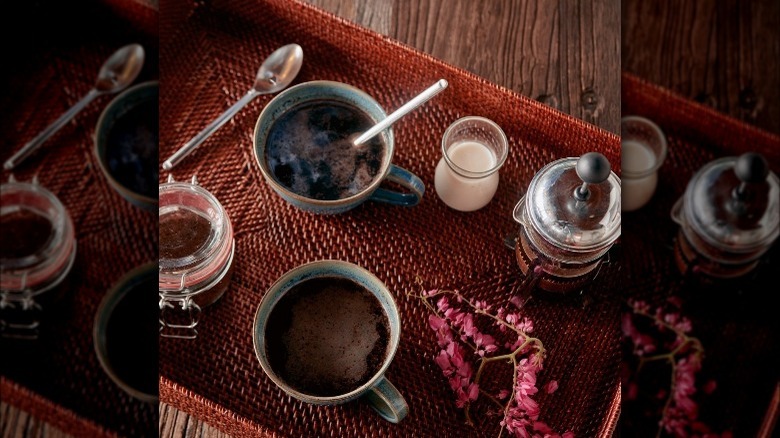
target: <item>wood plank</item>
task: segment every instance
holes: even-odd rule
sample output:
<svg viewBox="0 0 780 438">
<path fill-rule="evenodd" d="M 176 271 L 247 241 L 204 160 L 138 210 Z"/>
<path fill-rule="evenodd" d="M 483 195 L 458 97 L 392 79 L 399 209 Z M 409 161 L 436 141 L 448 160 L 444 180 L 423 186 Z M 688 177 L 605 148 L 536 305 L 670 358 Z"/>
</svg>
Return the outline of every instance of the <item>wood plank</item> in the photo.
<svg viewBox="0 0 780 438">
<path fill-rule="evenodd" d="M 771 132 L 780 133 L 780 82 L 778 72 L 780 65 L 780 2 L 769 0 L 752 1 L 730 0 L 659 1 L 623 0 L 623 68 L 650 81 L 671 89 L 685 97 L 703 102 L 728 115 L 746 121 Z"/>
<path fill-rule="evenodd" d="M 386 35 L 521 94 L 547 103 L 567 113 L 614 132 L 619 129 L 620 4 L 617 0 L 600 0 L 589 2 L 523 0 L 519 1 L 425 0 L 420 1 L 396 0 L 389 2 L 363 2 L 336 0 L 308 0 L 313 4 Z M 392 11 L 386 9 L 387 4 L 392 4 Z"/>
</svg>

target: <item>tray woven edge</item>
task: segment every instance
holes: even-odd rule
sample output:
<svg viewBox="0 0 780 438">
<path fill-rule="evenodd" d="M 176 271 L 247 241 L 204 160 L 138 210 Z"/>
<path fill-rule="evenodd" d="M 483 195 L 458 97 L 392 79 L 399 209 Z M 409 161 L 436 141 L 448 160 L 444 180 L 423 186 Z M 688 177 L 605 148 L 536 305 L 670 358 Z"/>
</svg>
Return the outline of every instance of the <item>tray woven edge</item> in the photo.
<svg viewBox="0 0 780 438">
<path fill-rule="evenodd" d="M 97 437 L 114 437 L 118 436 L 92 421 L 77 414 L 69 409 L 46 398 L 3 376 L 0 376 L 0 391 L 3 401 L 21 410 L 25 411 L 31 415 L 48 423 L 64 432 L 74 435 L 79 435 Z"/>
</svg>

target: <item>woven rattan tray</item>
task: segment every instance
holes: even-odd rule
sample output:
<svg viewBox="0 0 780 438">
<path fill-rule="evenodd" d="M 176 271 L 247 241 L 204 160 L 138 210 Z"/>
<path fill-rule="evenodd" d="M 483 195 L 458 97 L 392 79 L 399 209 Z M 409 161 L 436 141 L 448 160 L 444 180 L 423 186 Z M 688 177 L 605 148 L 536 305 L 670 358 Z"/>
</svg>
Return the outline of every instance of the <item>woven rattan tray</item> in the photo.
<svg viewBox="0 0 780 438">
<path fill-rule="evenodd" d="M 220 302 L 204 311 L 197 341 L 161 340 L 161 399 L 236 436 L 465 436 L 498 433 L 498 418 L 484 419 L 477 428 L 467 427 L 444 378 L 433 361 L 437 346 L 423 304 L 405 295 L 420 288 L 415 281 L 418 276 L 426 287 L 457 287 L 470 296 L 504 304 L 520 274 L 512 252 L 503 245 L 503 236 L 515 230 L 511 211 L 536 171 L 551 160 L 598 149 L 617 164 L 620 141 L 616 136 L 565 115 L 400 44 L 300 2 L 266 1 L 258 2 L 163 2 L 161 30 L 161 81 L 161 155 L 168 156 L 246 92 L 262 59 L 277 47 L 294 42 L 304 48 L 304 65 L 296 82 L 323 79 L 345 82 L 365 90 L 387 109 L 394 109 L 439 78 L 447 78 L 450 88 L 394 126 L 396 145 L 395 163 L 421 176 L 428 190 L 421 204 L 411 209 L 368 203 L 339 216 L 316 216 L 296 210 L 273 193 L 262 177 L 252 153 L 252 133 L 258 114 L 271 97 L 259 97 L 172 172 L 178 181 L 193 175 L 224 204 L 236 231 L 236 259 L 232 286 Z M 381 420 L 366 404 L 357 402 L 331 408 L 300 403 L 281 392 L 262 371 L 252 349 L 252 318 L 265 291 L 281 274 L 307 261 L 332 258 L 354 262 L 377 274 L 394 295 L 402 317 L 401 344 L 387 375 L 409 402 L 410 414 L 399 426 Z M 586 309 L 578 302 L 536 302 L 526 310 L 549 352 L 543 376 L 560 381 L 560 389 L 552 395 L 539 395 L 543 420 L 560 431 L 572 430 L 580 436 L 597 436 L 614 423 L 619 364 L 617 295 L 622 294 L 614 264 L 604 269 L 589 291 L 593 299 Z M 484 209 L 467 214 L 448 209 L 433 191 L 434 168 L 440 157 L 440 140 L 447 125 L 465 115 L 487 116 L 507 132 L 510 150 L 495 199 Z"/>
<path fill-rule="evenodd" d="M 157 430 L 157 405 L 134 400 L 112 382 L 101 368 L 93 348 L 92 330 L 97 308 L 106 292 L 127 271 L 156 259 L 157 246 L 156 215 L 136 208 L 119 196 L 109 185 L 99 168 L 93 149 L 92 135 L 100 113 L 114 96 L 105 96 L 97 99 L 44 145 L 40 151 L 12 172 L 18 181 L 30 181 L 34 176 L 60 199 L 70 213 L 76 230 L 77 246 L 76 260 L 67 280 L 68 288 L 65 300 L 54 310 L 55 316 L 49 323 L 51 333 L 35 343 L 1 343 L 0 391 L 4 400 L 66 432 L 79 436 L 150 435 Z M 81 7 L 32 5 L 16 18 L 29 25 L 30 33 L 37 32 L 37 37 L 11 44 L 9 58 L 14 60 L 14 68 L 5 69 L 10 83 L 0 102 L 3 116 L 0 125 L 4 140 L 2 155 L 3 161 L 65 111 L 89 90 L 102 63 L 114 50 L 131 42 L 141 43 L 146 49 L 146 66 L 136 82 L 157 78 L 157 11 L 132 1 L 87 2 Z M 2 179 L 7 180 L 10 174 L 3 170 Z"/>
<path fill-rule="evenodd" d="M 711 109 L 689 101 L 625 73 L 622 88 L 622 114 L 644 116 L 656 122 L 666 134 L 670 151 L 660 171 L 658 188 L 651 202 L 639 211 L 623 215 L 623 274 L 626 278 L 624 296 L 644 300 L 654 307 L 663 304 L 671 296 L 679 297 L 682 304 L 682 314 L 691 318 L 693 327 L 692 335 L 701 339 L 705 349 L 705 357 L 700 377 L 703 383 L 710 379 L 717 380 L 717 389 L 711 395 L 703 396 L 700 407 L 701 419 L 717 432 L 731 430 L 735 436 L 756 436 L 770 403 L 774 389 L 780 379 L 779 328 L 774 309 L 766 305 L 769 294 L 764 285 L 771 284 L 780 266 L 780 249 L 776 243 L 754 274 L 738 282 L 722 282 L 719 287 L 706 286 L 680 274 L 673 260 L 673 242 L 678 229 L 669 215 L 673 204 L 682 195 L 689 180 L 698 169 L 711 160 L 726 156 L 735 156 L 748 151 L 760 152 L 765 156 L 774 172 L 780 171 L 780 138 L 718 113 Z M 644 414 L 627 401 L 624 406 L 627 431 L 630 435 L 640 432 Z"/>
</svg>

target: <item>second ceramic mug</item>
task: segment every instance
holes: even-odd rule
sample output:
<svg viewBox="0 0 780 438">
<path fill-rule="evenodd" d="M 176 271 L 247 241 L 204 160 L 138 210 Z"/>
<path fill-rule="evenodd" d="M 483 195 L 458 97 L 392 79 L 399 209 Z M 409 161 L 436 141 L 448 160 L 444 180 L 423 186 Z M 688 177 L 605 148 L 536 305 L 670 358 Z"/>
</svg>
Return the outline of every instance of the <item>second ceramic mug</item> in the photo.
<svg viewBox="0 0 780 438">
<path fill-rule="evenodd" d="M 394 150 L 394 138 L 392 128 L 388 128 L 379 135 L 385 146 L 381 167 L 369 185 L 357 193 L 348 197 L 332 200 L 313 199 L 294 192 L 277 180 L 269 167 L 266 157 L 266 145 L 271 129 L 276 121 L 287 112 L 305 103 L 319 101 L 331 101 L 355 108 L 364 113 L 376 123 L 387 117 L 382 107 L 371 96 L 360 90 L 344 83 L 329 81 L 311 81 L 294 86 L 277 95 L 262 111 L 257 121 L 253 137 L 255 158 L 266 181 L 283 199 L 297 207 L 310 212 L 325 214 L 336 214 L 352 209 L 365 201 L 370 200 L 405 206 L 413 206 L 419 203 L 424 193 L 424 184 L 416 175 L 391 163 Z M 385 179 L 405 187 L 409 193 L 401 193 L 378 187 Z"/>
<path fill-rule="evenodd" d="M 400 340 L 400 319 L 397 307 L 392 296 L 383 283 L 375 276 L 359 266 L 346 262 L 334 260 L 323 260 L 302 265 L 287 272 L 273 284 L 263 297 L 257 311 L 253 325 L 253 341 L 255 353 L 264 371 L 278 387 L 291 396 L 308 403 L 323 405 L 336 405 L 363 398 L 386 420 L 396 424 L 408 414 L 408 405 L 398 390 L 386 379 L 384 375 L 394 356 Z M 381 366 L 368 381 L 346 393 L 332 396 L 318 396 L 307 394 L 295 389 L 274 371 L 268 358 L 266 331 L 270 315 L 283 296 L 295 286 L 305 281 L 323 277 L 337 278 L 350 280 L 369 292 L 377 299 L 387 317 L 389 329 L 388 345 Z"/>
</svg>

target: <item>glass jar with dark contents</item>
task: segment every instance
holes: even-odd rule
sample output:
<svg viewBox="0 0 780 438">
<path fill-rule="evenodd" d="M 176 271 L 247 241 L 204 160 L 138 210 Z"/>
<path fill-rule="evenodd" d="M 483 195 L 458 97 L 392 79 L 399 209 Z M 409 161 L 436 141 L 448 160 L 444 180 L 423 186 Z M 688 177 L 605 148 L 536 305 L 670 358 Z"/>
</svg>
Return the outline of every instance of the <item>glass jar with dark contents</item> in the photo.
<svg viewBox="0 0 780 438">
<path fill-rule="evenodd" d="M 193 176 L 192 183 L 176 182 L 171 178 L 159 187 L 159 283 L 161 336 L 166 337 L 193 339 L 197 336 L 196 328 L 201 310 L 217 301 L 227 291 L 232 275 L 232 264 L 235 248 L 232 225 L 223 207 L 211 193 L 198 185 L 197 181 Z"/>
<path fill-rule="evenodd" d="M 74 263 L 76 250 L 76 243 L 73 224 L 70 215 L 54 194 L 37 184 L 35 180 L 30 184 L 11 180 L 0 187 L 0 337 L 37 339 L 43 313 L 61 299 L 65 291 L 63 283 Z"/>
</svg>

